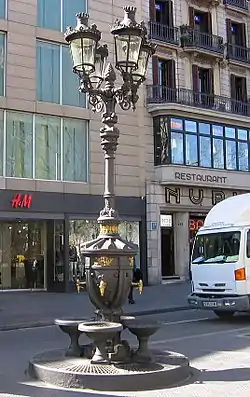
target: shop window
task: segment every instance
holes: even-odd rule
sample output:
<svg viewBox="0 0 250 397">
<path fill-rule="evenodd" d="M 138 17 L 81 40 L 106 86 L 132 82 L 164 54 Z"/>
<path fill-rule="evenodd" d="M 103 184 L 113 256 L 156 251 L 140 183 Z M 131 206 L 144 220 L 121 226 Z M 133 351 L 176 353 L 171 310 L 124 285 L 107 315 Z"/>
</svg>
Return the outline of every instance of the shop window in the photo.
<svg viewBox="0 0 250 397">
<path fill-rule="evenodd" d="M 15 112 L 7 112 L 6 139 L 6 176 L 10 177 L 27 178 L 32 178 L 33 174 L 33 130 L 32 115 L 27 114 L 23 114 Z"/>
<path fill-rule="evenodd" d="M 75 181 L 86 182 L 88 178 L 88 133 L 87 129 L 88 125 L 85 121 L 77 120 L 73 120 L 65 119 L 63 123 L 63 179 L 67 181 Z"/>
<path fill-rule="evenodd" d="M 238 139 L 247 141 L 248 139 L 248 131 L 246 130 L 238 129 Z"/>
<path fill-rule="evenodd" d="M 62 31 L 64 32 L 67 26 L 75 26 L 76 21 L 75 18 L 75 14 L 78 12 L 87 12 L 87 2 L 83 0 L 53 0 L 53 2 L 50 0 L 38 0 L 38 19 L 37 23 L 39 27 L 55 30 Z"/>
<path fill-rule="evenodd" d="M 61 180 L 61 123 L 60 118 L 55 117 L 37 116 L 36 117 L 35 144 L 36 148 L 35 155 L 36 160 L 35 169 L 35 176 L 37 179 L 54 180 Z"/>
<path fill-rule="evenodd" d="M 219 137 L 223 137 L 223 126 L 217 125 L 213 125 L 212 128 L 212 132 L 213 136 Z"/>
<path fill-rule="evenodd" d="M 225 127 L 225 136 L 226 138 L 230 138 L 235 139 L 235 128 L 227 127 Z"/>
<path fill-rule="evenodd" d="M 197 131 L 197 123 L 193 121 L 187 120 L 185 120 L 185 131 L 189 132 L 193 132 L 196 133 Z"/>
</svg>

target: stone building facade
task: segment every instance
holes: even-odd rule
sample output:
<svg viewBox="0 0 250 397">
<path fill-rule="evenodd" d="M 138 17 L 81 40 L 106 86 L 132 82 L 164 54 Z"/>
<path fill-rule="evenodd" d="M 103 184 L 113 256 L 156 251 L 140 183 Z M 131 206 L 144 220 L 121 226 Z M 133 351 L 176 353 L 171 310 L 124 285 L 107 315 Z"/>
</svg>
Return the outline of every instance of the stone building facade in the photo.
<svg viewBox="0 0 250 397">
<path fill-rule="evenodd" d="M 218 201 L 233 195 L 249 192 L 250 172 L 249 156 L 250 84 L 249 3 L 244 0 L 210 0 L 206 1 L 188 0 L 150 0 L 148 7 L 151 38 L 158 44 L 157 52 L 153 58 L 146 95 L 147 108 L 152 120 L 152 137 L 147 149 L 152 156 L 152 173 L 148 175 L 147 188 L 148 275 L 150 283 L 155 284 L 166 278 L 188 278 L 191 249 L 195 234 L 204 221 L 206 214 Z"/>
</svg>

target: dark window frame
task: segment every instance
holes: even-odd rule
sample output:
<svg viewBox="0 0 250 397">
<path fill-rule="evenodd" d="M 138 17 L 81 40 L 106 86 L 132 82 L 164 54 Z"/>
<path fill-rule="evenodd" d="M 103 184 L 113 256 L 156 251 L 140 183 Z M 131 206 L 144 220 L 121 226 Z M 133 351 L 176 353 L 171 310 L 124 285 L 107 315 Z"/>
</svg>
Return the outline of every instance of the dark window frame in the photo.
<svg viewBox="0 0 250 397">
<path fill-rule="evenodd" d="M 185 118 L 175 115 L 171 116 L 158 116 L 153 119 L 165 119 L 161 121 L 167 123 L 167 129 L 169 136 L 168 158 L 168 162 L 163 164 L 181 165 L 179 164 L 172 163 L 172 147 L 171 149 L 172 132 L 181 134 L 183 139 L 183 143 L 182 147 L 183 153 L 183 165 L 191 167 L 192 166 L 199 168 L 221 170 L 223 169 L 229 171 L 250 172 L 250 130 L 244 127 L 232 125 L 213 122 L 209 122 L 205 120 L 201 120 L 189 118 Z M 197 135 L 197 153 L 198 165 L 193 165 L 187 164 L 186 147 L 186 135 Z M 201 165 L 200 148 L 200 137 L 205 137 L 210 139 L 211 155 L 211 167 L 206 167 Z M 213 139 L 218 139 L 222 140 L 223 144 L 223 156 L 224 154 L 223 168 L 218 168 L 214 167 L 213 143 Z M 236 150 L 236 169 L 227 169 L 226 146 L 227 141 L 235 142 Z M 238 147 L 239 143 L 243 143 L 247 144 L 248 148 L 248 157 L 247 155 L 248 169 L 246 170 L 240 169 L 239 164 L 239 152 Z M 195 132 L 185 131 L 185 121 L 195 122 L 197 127 Z M 223 132 L 222 136 L 213 135 L 212 126 L 223 126 Z M 171 119 L 177 120 L 182 122 L 182 130 L 176 128 L 172 128 L 171 123 Z M 226 137 L 225 130 L 227 128 L 235 128 L 235 138 Z M 209 134 L 200 131 L 200 124 L 207 124 L 210 126 L 210 130 Z M 238 137 L 238 130 L 243 130 L 247 131 L 247 139 L 242 139 Z M 164 165 L 158 162 L 154 165 Z"/>
</svg>

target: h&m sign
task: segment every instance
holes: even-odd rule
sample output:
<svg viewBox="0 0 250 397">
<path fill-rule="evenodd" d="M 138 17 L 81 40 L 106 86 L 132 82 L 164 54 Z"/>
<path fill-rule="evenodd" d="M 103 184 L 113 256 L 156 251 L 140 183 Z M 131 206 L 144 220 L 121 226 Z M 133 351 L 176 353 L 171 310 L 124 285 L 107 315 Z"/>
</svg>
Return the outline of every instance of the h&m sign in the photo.
<svg viewBox="0 0 250 397">
<path fill-rule="evenodd" d="M 165 190 L 165 202 L 168 204 L 181 204 L 181 199 L 180 188 L 172 188 L 166 187 Z M 197 189 L 189 188 L 188 191 L 188 196 L 191 203 L 195 205 L 202 205 L 204 200 L 204 190 L 199 188 Z M 211 190 L 211 205 L 215 205 L 226 198 L 226 194 L 221 190 Z M 236 196 L 238 192 L 232 192 L 232 196 Z"/>
</svg>

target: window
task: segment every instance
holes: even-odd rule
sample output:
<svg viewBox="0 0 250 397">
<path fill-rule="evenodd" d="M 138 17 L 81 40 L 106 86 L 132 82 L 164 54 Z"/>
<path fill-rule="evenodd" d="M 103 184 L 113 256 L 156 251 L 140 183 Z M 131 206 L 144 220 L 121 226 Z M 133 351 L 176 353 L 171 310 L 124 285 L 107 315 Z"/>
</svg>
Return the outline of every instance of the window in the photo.
<svg viewBox="0 0 250 397">
<path fill-rule="evenodd" d="M 5 40 L 6 38 L 5 34 L 1 33 L 0 34 L 0 96 L 4 96 L 5 94 Z"/>
<path fill-rule="evenodd" d="M 47 102 L 60 103 L 60 46 L 56 44 L 46 43 L 38 41 L 37 44 L 37 100 Z"/>
<path fill-rule="evenodd" d="M 200 166 L 205 167 L 211 168 L 212 164 L 211 153 L 211 139 L 208 137 L 200 136 Z"/>
<path fill-rule="evenodd" d="M 61 7 L 61 0 L 53 0 L 53 8 L 51 0 L 38 0 L 38 7 L 37 11 L 38 15 L 38 26 L 43 28 L 57 30 L 61 30 L 61 17 L 60 13 Z"/>
<path fill-rule="evenodd" d="M 187 165 L 198 166 L 198 159 L 197 140 L 197 135 L 187 134 L 186 135 L 186 163 Z"/>
<path fill-rule="evenodd" d="M 172 132 L 171 135 L 171 162 L 174 164 L 184 164 L 183 142 L 183 134 L 179 133 L 176 133 Z"/>
<path fill-rule="evenodd" d="M 250 258 L 250 230 L 248 230 L 247 235 L 246 243 L 247 243 L 246 249 L 247 253 L 247 257 Z"/>
<path fill-rule="evenodd" d="M 19 113 L 15 113 L 7 112 L 6 139 L 6 176 L 10 177 L 27 178 L 32 178 L 32 170 L 33 158 L 32 154 L 33 142 L 33 134 L 32 115 L 27 115 Z"/>
<path fill-rule="evenodd" d="M 6 17 L 6 0 L 0 0 L 0 17 L 1 19 L 5 19 Z"/>
<path fill-rule="evenodd" d="M 198 263 L 202 265 L 203 263 L 212 265 L 214 264 L 233 263 L 238 261 L 239 256 L 241 233 L 237 231 L 235 232 L 225 232 L 199 235 L 196 239 L 193 251 L 192 260 L 193 263 Z"/>
<path fill-rule="evenodd" d="M 87 12 L 87 0 L 53 0 L 53 7 L 51 0 L 38 0 L 38 20 L 37 22 L 38 26 L 43 28 L 61 31 L 64 32 L 68 26 L 75 27 L 76 21 L 75 14 L 81 12 Z"/>
<path fill-rule="evenodd" d="M 79 81 L 76 75 L 72 71 L 72 61 L 68 46 L 62 46 L 62 74 L 63 78 L 62 91 L 62 104 L 80 107 L 86 107 L 86 95 L 79 92 Z"/>
<path fill-rule="evenodd" d="M 64 120 L 63 127 L 63 144 L 64 150 L 63 154 L 64 162 L 64 168 L 63 172 L 64 176 L 64 180 L 71 181 L 79 181 L 84 182 L 87 180 L 88 170 L 88 160 L 87 156 L 88 150 L 88 142 L 87 127 L 86 123 L 82 121 L 70 120 Z"/>
<path fill-rule="evenodd" d="M 55 103 L 64 105 L 82 107 L 86 107 L 86 95 L 79 92 L 79 81 L 76 75 L 72 71 L 72 62 L 68 46 L 59 45 L 47 42 L 37 41 L 37 99 L 38 101 Z"/>
<path fill-rule="evenodd" d="M 60 171 L 61 169 L 61 146 L 60 144 L 61 140 L 60 135 L 61 129 L 61 125 L 60 118 L 56 117 L 36 116 L 35 140 L 36 144 L 36 148 L 35 155 L 36 159 L 35 172 L 35 178 L 39 179 L 52 180 L 61 180 L 61 175 Z"/>
<path fill-rule="evenodd" d="M 88 124 L 86 120 L 64 119 L 58 117 L 33 115 L 26 113 L 0 111 L 0 176 L 9 177 L 36 179 L 49 180 L 87 182 L 89 169 L 88 164 L 89 137 L 88 132 Z"/>
<path fill-rule="evenodd" d="M 2 111 L 0 111 L 0 176 L 3 176 L 4 160 L 4 112 Z"/>
<path fill-rule="evenodd" d="M 195 120 L 171 118 L 161 116 L 154 118 L 154 133 L 155 165 L 172 164 L 184 164 L 190 166 L 197 166 L 209 168 L 234 170 L 243 171 L 250 171 L 250 143 L 249 136 L 250 130 L 239 128 L 232 126 L 206 123 L 206 122 L 201 123 Z"/>
</svg>

